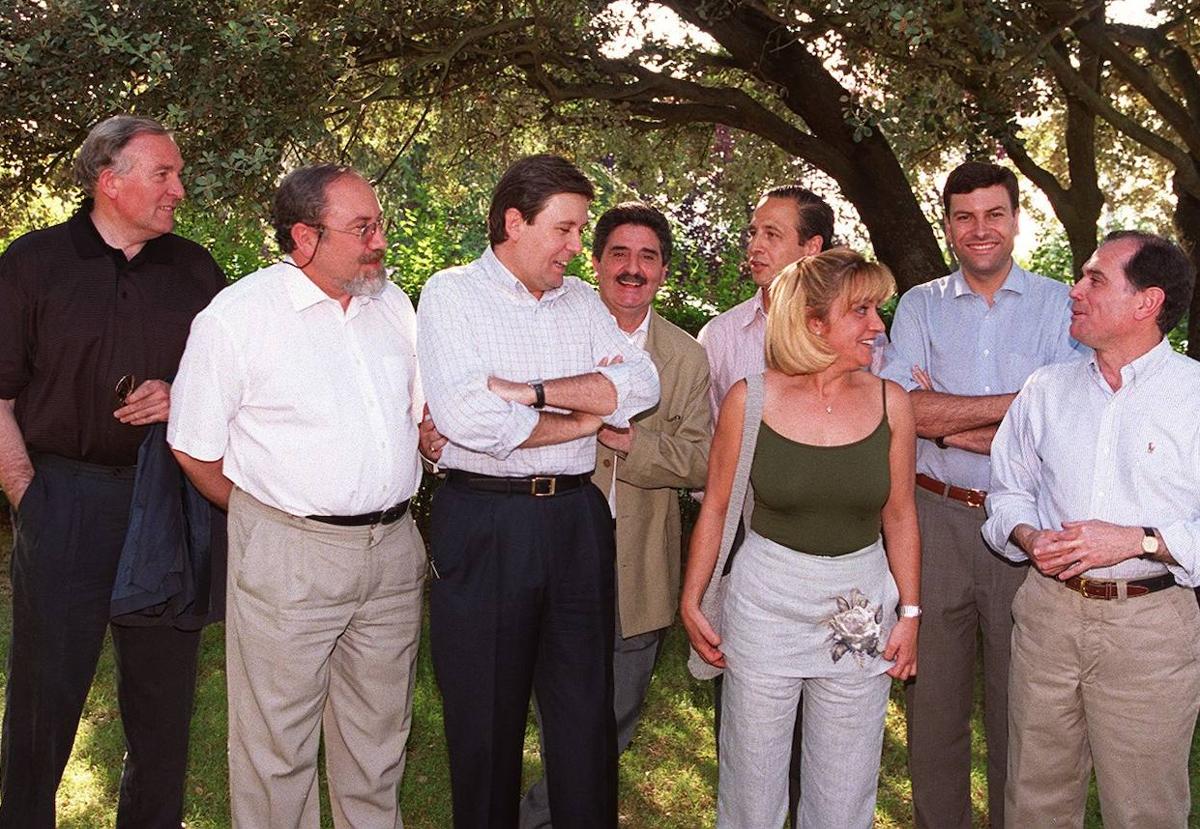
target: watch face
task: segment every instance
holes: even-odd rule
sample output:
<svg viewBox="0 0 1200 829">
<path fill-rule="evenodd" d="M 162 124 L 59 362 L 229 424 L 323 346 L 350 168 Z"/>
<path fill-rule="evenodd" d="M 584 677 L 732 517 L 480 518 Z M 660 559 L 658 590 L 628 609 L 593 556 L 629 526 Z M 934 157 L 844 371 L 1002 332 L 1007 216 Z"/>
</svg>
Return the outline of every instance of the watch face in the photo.
<svg viewBox="0 0 1200 829">
<path fill-rule="evenodd" d="M 1159 543 L 1156 535 L 1152 533 L 1147 533 L 1142 540 L 1142 549 L 1145 554 L 1152 554 L 1157 553 L 1159 547 Z"/>
</svg>

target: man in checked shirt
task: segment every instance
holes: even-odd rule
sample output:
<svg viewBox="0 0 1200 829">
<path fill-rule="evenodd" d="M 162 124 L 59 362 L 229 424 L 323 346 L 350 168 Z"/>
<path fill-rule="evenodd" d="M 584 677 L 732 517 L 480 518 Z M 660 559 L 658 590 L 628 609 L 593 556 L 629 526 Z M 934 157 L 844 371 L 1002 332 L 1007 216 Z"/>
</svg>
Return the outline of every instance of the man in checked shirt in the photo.
<svg viewBox="0 0 1200 829">
<path fill-rule="evenodd" d="M 524 734 L 531 687 L 536 690 L 541 711 L 550 806 L 555 824 L 578 827 L 616 827 L 616 744 L 613 712 L 614 552 L 613 521 L 605 495 L 590 482 L 601 425 L 627 429 L 631 417 L 659 401 L 659 376 L 647 353 L 627 340 L 592 288 L 564 271 L 579 251 L 594 188 L 580 171 L 561 157 L 541 155 L 518 160 L 502 177 L 493 194 L 488 218 L 490 247 L 476 262 L 434 274 L 423 290 L 418 312 L 418 352 L 430 414 L 447 441 L 438 460 L 449 473 L 433 502 L 431 554 L 437 574 L 430 595 L 432 657 L 443 700 L 456 827 L 510 827 L 517 824 Z"/>
</svg>

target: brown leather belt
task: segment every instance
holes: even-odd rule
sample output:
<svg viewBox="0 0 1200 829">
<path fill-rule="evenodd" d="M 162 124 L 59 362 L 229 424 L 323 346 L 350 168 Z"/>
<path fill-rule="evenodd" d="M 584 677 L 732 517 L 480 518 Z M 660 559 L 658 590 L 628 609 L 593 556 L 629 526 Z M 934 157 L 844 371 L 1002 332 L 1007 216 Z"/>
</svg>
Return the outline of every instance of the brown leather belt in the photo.
<svg viewBox="0 0 1200 829">
<path fill-rule="evenodd" d="M 1118 582 L 1089 579 L 1079 575 L 1061 583 L 1088 599 L 1109 600 L 1118 598 Z M 1130 598 L 1146 595 L 1176 585 L 1174 577 L 1168 573 L 1160 576 L 1126 582 L 1126 595 Z"/>
<path fill-rule="evenodd" d="M 963 503 L 970 507 L 976 508 L 984 506 L 987 493 L 979 490 L 964 488 L 944 483 L 923 473 L 916 473 L 916 484 L 921 487 L 940 496 L 946 497 Z"/>
</svg>

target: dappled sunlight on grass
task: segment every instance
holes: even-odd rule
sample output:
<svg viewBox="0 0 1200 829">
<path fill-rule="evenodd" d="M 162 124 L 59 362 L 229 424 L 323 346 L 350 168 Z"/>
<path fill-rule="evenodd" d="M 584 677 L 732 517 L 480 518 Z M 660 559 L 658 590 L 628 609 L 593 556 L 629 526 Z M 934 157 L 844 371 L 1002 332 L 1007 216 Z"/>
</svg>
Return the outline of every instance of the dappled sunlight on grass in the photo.
<svg viewBox="0 0 1200 829">
<path fill-rule="evenodd" d="M 651 686 L 639 730 L 620 764 L 620 826 L 632 829 L 710 829 L 714 825 L 717 766 L 712 729 L 712 699 L 710 683 L 693 680 L 686 670 L 687 640 L 678 624 L 670 630 Z M 115 697 L 111 648 L 105 647 L 58 798 L 60 829 L 106 829 L 112 827 L 124 746 Z M 196 708 L 193 719 L 186 810 L 187 829 L 229 829 L 223 626 L 206 629 L 201 645 Z M 451 825 L 449 775 L 444 743 L 441 701 L 430 662 L 426 625 L 418 660 L 407 767 L 400 796 L 407 829 L 443 829 Z M 894 683 L 886 719 L 876 822 L 877 829 L 900 829 L 911 825 L 911 788 L 907 773 L 902 689 Z M 975 827 L 986 827 L 985 752 L 977 698 L 972 745 L 972 792 Z M 6 665 L 9 633 L 8 557 L 11 546 L 6 521 L 0 520 L 0 670 Z M 541 772 L 536 729 L 531 715 L 524 750 L 524 782 L 527 787 Z M 1193 742 L 1191 771 L 1194 792 L 1200 783 L 1200 735 Z M 1089 829 L 1100 826 L 1093 785 L 1086 824 Z M 333 826 L 325 797 L 321 827 Z M 1188 827 L 1200 829 L 1200 818 L 1193 816 Z M 0 672 L 0 688 L 8 677 Z"/>
</svg>

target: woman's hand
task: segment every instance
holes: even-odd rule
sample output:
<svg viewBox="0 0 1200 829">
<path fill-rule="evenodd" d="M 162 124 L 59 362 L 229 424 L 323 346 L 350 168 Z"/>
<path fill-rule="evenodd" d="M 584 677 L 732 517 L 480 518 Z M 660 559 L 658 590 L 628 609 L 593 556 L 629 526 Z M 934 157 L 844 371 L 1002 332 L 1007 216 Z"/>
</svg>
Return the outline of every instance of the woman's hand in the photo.
<svg viewBox="0 0 1200 829">
<path fill-rule="evenodd" d="M 699 608 L 698 604 L 687 602 L 683 602 L 680 609 L 681 618 L 692 646 L 704 661 L 715 667 L 723 669 L 727 666 L 724 657 L 718 646 L 721 642 L 721 638 L 714 630 Z"/>
<path fill-rule="evenodd" d="M 894 661 L 894 665 L 885 672 L 890 676 L 903 681 L 914 677 L 917 672 L 917 661 L 918 617 L 899 618 L 893 627 L 882 655 L 886 659 Z"/>
</svg>

